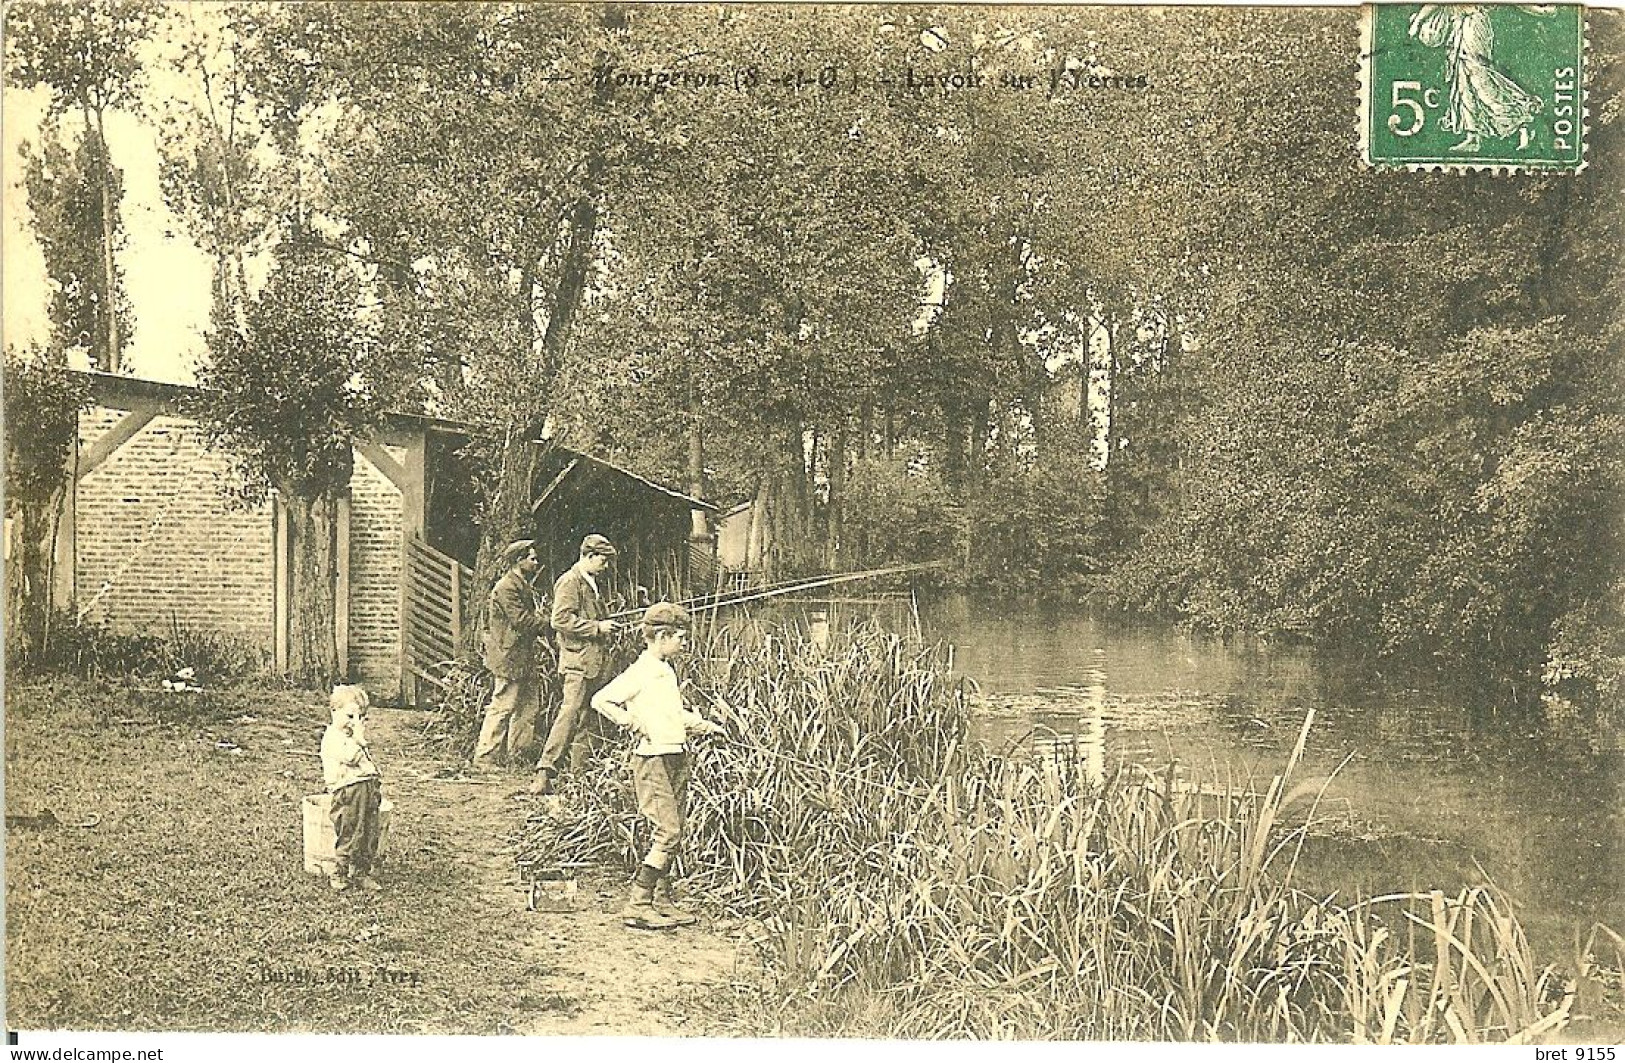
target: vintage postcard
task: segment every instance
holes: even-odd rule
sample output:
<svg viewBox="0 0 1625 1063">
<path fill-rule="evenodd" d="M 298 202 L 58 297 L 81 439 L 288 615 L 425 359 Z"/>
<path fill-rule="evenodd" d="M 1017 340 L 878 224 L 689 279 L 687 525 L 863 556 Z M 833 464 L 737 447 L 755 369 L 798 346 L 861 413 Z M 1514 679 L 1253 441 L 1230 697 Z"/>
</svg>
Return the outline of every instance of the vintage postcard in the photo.
<svg viewBox="0 0 1625 1063">
<path fill-rule="evenodd" d="M 1523 1044 L 1539 1059 L 1610 1063 L 1625 1031 L 1625 561 L 1624 342 L 1625 11 L 1568 4 L 1217 5 L 337 3 L 16 0 L 4 9 L 5 1014 L 11 1059 L 583 1053 L 946 1052 L 988 1039 L 1130 1056 L 1170 1046 Z"/>
</svg>

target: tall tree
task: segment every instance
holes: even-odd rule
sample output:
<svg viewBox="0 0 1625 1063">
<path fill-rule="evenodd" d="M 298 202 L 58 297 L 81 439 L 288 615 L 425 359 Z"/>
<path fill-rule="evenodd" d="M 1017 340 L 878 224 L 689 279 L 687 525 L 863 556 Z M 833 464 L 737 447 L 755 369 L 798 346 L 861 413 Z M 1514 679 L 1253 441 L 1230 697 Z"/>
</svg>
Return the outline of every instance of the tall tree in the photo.
<svg viewBox="0 0 1625 1063">
<path fill-rule="evenodd" d="M 109 317 L 113 336 L 128 335 L 130 303 L 122 284 L 122 271 L 115 264 L 113 288 L 108 288 L 103 249 L 103 234 L 111 232 L 115 248 L 122 247 L 123 231 L 117 208 L 122 193 L 122 177 L 115 169 L 113 195 L 104 196 L 102 169 L 93 137 L 88 130 L 78 130 L 76 146 L 70 149 L 60 139 L 75 134 L 61 128 L 48 131 L 38 147 L 25 142 L 22 146 L 24 181 L 34 232 L 42 250 L 51 289 L 49 308 L 51 359 L 62 361 L 70 350 L 89 351 L 92 362 L 105 370 L 116 362 L 109 355 Z M 113 205 L 114 214 L 110 221 L 103 216 L 104 203 Z"/>
<path fill-rule="evenodd" d="M 294 239 L 281 245 L 265 287 L 248 301 L 241 326 L 219 320 L 209 337 L 209 359 L 199 367 L 198 413 L 211 437 L 233 457 L 245 502 L 263 502 L 273 490 L 286 513 L 292 548 L 289 672 L 300 679 L 325 685 L 339 674 L 334 624 L 337 571 L 335 508 L 350 489 L 354 444 L 377 428 L 392 396 L 393 376 L 366 321 L 359 314 L 361 283 L 344 259 Z"/>
<path fill-rule="evenodd" d="M 7 13 L 8 76 L 14 85 L 27 88 L 42 86 L 50 91 L 50 113 L 58 116 L 76 110 L 83 118 L 99 203 L 101 272 L 94 302 L 97 326 L 90 341 L 94 363 L 107 372 L 118 369 L 126 339 L 119 315 L 120 281 L 116 258 L 117 247 L 116 206 L 120 191 L 119 175 L 108 150 L 105 125 L 108 111 L 136 105 L 141 70 L 136 51 L 152 32 L 157 20 L 157 7 L 145 0 L 96 0 L 70 5 L 28 0 L 11 5 Z"/>
<path fill-rule="evenodd" d="M 551 6 L 439 5 L 403 17 L 397 8 L 354 4 L 339 9 L 341 33 L 323 55 L 342 83 L 344 115 L 333 170 L 336 202 L 352 238 L 378 266 L 378 290 L 400 358 L 422 365 L 441 412 L 490 426 L 493 443 L 482 444 L 487 479 L 477 581 L 493 579 L 501 549 L 511 538 L 528 533 L 538 449 L 526 443 L 569 398 L 559 395 L 557 377 L 594 274 L 608 172 L 638 150 L 646 135 L 640 113 L 605 108 L 602 89 L 567 82 L 585 55 L 595 65 L 617 65 L 628 45 L 626 22 L 660 18 L 659 12 Z"/>
<path fill-rule="evenodd" d="M 271 134 L 273 99 L 266 98 L 266 70 L 283 44 L 276 35 L 277 21 L 261 7 L 232 4 L 203 10 L 194 5 L 171 12 L 172 36 L 180 48 L 179 70 L 188 77 L 191 92 L 170 100 L 161 129 L 161 185 L 166 203 L 213 261 L 213 317 L 237 323 L 248 295 L 247 263 L 276 237 L 278 220 L 288 215 L 291 203 L 279 175 L 297 169 L 297 160 L 281 159 Z"/>
</svg>

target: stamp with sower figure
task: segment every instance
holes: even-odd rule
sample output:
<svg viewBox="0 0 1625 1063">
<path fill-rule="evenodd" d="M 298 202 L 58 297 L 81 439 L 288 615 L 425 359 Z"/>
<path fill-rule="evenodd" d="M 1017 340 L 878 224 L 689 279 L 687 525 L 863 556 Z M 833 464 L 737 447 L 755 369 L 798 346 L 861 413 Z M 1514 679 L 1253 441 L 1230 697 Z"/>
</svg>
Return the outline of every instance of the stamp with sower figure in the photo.
<svg viewBox="0 0 1625 1063">
<path fill-rule="evenodd" d="M 1366 6 L 1362 24 L 1360 145 L 1363 162 L 1379 168 L 1577 172 L 1584 164 L 1584 8 L 1577 5 L 1494 4 L 1381 4 Z"/>
</svg>

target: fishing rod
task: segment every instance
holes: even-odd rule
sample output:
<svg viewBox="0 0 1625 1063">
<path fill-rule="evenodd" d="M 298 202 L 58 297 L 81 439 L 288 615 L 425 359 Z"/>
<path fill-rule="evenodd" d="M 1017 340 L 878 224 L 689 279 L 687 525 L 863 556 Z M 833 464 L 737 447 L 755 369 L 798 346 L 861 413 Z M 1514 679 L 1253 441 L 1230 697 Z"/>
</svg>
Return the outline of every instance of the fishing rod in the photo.
<svg viewBox="0 0 1625 1063">
<path fill-rule="evenodd" d="M 737 594 L 732 597 L 702 595 L 676 603 L 694 612 L 714 611 L 723 607 L 737 605 L 859 580 L 920 571 L 943 567 L 946 562 L 926 562 L 876 569 L 856 571 L 790 581 L 777 585 Z M 606 618 L 613 621 L 643 614 L 643 607 L 612 613 Z"/>
</svg>

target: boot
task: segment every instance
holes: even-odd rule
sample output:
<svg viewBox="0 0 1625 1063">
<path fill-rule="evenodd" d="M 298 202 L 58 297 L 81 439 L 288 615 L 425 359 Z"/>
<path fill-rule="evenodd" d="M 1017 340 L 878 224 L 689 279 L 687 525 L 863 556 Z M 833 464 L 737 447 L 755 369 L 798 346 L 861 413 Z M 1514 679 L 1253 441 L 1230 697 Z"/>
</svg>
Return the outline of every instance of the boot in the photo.
<svg viewBox="0 0 1625 1063">
<path fill-rule="evenodd" d="M 678 905 L 674 896 L 671 875 L 669 871 L 658 880 L 653 893 L 653 908 L 660 915 L 672 921 L 674 926 L 690 926 L 698 922 L 698 917 Z"/>
<path fill-rule="evenodd" d="M 621 915 L 626 926 L 637 929 L 663 930 L 677 926 L 675 922 L 658 912 L 653 905 L 653 894 L 658 872 L 646 865 L 640 865 L 634 881 L 628 903 Z"/>
</svg>

